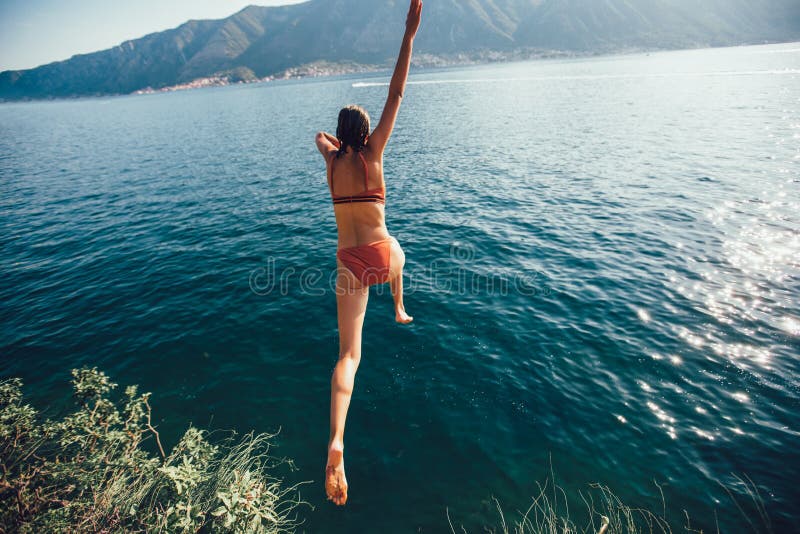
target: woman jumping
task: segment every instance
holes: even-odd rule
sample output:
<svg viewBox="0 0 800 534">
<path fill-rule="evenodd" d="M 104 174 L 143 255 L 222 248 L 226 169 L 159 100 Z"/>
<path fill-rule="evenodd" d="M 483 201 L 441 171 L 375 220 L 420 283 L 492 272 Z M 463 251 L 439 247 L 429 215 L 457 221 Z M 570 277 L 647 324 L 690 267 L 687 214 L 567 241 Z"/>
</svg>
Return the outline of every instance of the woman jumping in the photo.
<svg viewBox="0 0 800 534">
<path fill-rule="evenodd" d="M 396 322 L 408 324 L 413 320 L 406 312 L 403 303 L 402 270 L 406 259 L 398 241 L 389 235 L 385 222 L 385 187 L 383 173 L 383 152 L 392 132 L 404 92 L 411 59 L 413 42 L 420 23 L 422 0 L 411 0 L 404 37 L 381 118 L 375 130 L 370 134 L 370 120 L 365 110 L 357 106 L 348 106 L 339 112 L 336 136 L 321 132 L 316 135 L 316 145 L 326 160 L 328 185 L 332 198 L 338 231 L 337 272 L 336 292 L 339 335 L 339 358 L 332 375 L 330 425 L 325 484 L 328 499 L 339 505 L 345 505 L 348 487 L 345 476 L 343 456 L 343 437 L 346 417 L 353 389 L 355 374 L 360 361 L 362 328 L 369 295 L 369 286 L 389 282 L 393 297 Z"/>
</svg>

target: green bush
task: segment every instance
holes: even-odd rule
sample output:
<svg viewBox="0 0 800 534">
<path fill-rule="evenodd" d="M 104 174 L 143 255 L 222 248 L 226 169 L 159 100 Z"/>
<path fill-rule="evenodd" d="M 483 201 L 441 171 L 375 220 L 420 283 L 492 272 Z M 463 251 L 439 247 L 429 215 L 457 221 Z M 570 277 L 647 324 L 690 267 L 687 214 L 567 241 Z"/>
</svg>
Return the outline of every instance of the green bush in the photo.
<svg viewBox="0 0 800 534">
<path fill-rule="evenodd" d="M 140 394 L 136 386 L 128 386 L 121 401 L 113 401 L 111 392 L 118 386 L 97 369 L 81 369 L 72 371 L 77 410 L 58 420 L 41 421 L 36 410 L 22 401 L 22 381 L 14 378 L 0 383 L 0 532 L 241 532 L 272 533 L 292 531 L 297 525 L 296 507 L 301 504 L 296 486 L 287 487 L 270 473 L 278 464 L 290 461 L 273 459 L 268 453 L 272 434 L 246 435 L 239 439 L 229 437 L 215 444 L 210 443 L 206 432 L 190 426 L 173 450 L 166 454 L 151 420 L 150 393 Z"/>
</svg>

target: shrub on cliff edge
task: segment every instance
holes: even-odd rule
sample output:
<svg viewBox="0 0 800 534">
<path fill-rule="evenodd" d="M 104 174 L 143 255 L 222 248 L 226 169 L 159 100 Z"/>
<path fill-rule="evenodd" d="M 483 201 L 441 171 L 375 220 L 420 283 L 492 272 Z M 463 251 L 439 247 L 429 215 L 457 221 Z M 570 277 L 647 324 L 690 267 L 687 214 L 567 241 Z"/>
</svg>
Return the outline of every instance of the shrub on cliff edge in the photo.
<svg viewBox="0 0 800 534">
<path fill-rule="evenodd" d="M 294 486 L 288 487 L 270 474 L 275 466 L 288 460 L 277 460 L 268 455 L 271 434 L 246 435 L 238 439 L 230 437 L 212 445 L 205 431 L 190 426 L 175 448 L 167 454 L 151 421 L 150 393 L 140 394 L 136 386 L 126 387 L 122 401 L 113 400 L 112 391 L 118 386 L 97 369 L 80 369 L 72 372 L 77 410 L 57 420 L 41 420 L 36 410 L 22 400 L 22 380 L 12 379 L 0 382 L 0 532 L 199 532 L 248 532 L 271 533 L 291 531 L 298 523 L 294 511 L 301 502 Z"/>
</svg>

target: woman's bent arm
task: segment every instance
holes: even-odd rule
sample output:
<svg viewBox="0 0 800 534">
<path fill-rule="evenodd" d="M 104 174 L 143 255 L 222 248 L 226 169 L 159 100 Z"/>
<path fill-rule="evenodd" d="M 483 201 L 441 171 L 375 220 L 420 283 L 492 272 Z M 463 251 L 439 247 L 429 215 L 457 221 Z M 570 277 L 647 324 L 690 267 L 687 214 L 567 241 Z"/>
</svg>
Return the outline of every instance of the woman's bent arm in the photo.
<svg viewBox="0 0 800 534">
<path fill-rule="evenodd" d="M 338 150 L 340 145 L 338 139 L 331 135 L 325 132 L 318 132 L 315 138 L 316 144 L 318 149 L 322 154 L 327 159 L 329 153 L 334 150 Z"/>
<path fill-rule="evenodd" d="M 390 84 L 386 103 L 379 122 L 369 139 L 369 145 L 382 153 L 391 135 L 406 86 L 406 82 L 409 70 L 413 47 L 413 41 L 420 24 L 422 4 L 421 0 L 411 0 L 406 23 L 406 28 L 396 66 Z"/>
</svg>

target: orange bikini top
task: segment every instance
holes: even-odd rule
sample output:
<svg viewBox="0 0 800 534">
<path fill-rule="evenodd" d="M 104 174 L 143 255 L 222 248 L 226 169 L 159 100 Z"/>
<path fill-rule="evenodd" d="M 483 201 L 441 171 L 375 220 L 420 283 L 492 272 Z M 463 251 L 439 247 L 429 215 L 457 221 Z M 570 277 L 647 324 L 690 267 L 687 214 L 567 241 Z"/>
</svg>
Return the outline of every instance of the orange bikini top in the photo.
<svg viewBox="0 0 800 534">
<path fill-rule="evenodd" d="M 362 153 L 358 153 L 364 167 L 365 179 L 364 177 L 365 191 L 351 196 L 341 196 L 333 194 L 333 169 L 336 158 L 335 153 L 331 159 L 329 175 L 329 185 L 334 206 L 338 204 L 359 203 L 374 203 L 385 204 L 385 190 L 383 186 L 371 189 L 368 188 L 368 180 L 369 176 L 367 163 Z"/>
</svg>

